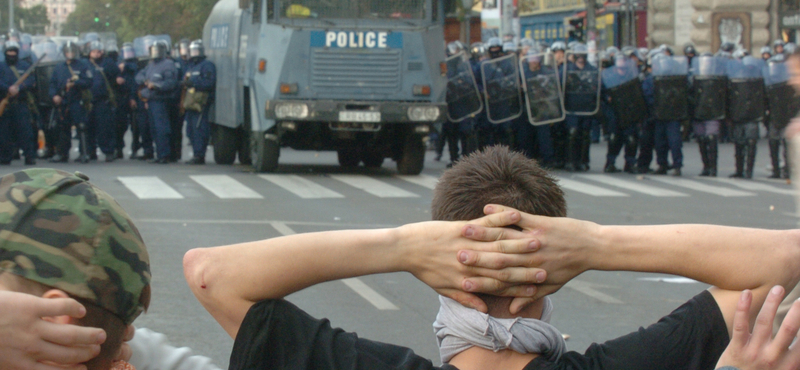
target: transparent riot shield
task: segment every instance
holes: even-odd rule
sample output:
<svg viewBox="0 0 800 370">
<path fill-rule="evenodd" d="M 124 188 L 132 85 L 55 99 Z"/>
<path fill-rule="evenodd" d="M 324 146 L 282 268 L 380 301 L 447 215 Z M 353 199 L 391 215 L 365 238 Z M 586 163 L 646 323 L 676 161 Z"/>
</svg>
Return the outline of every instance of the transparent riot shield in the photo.
<svg viewBox="0 0 800 370">
<path fill-rule="evenodd" d="M 38 104 L 44 106 L 52 106 L 52 99 L 49 92 L 50 80 L 56 65 L 60 63 L 59 61 L 49 61 L 40 63 L 36 68 L 32 77 L 35 77 L 35 93 Z"/>
<path fill-rule="evenodd" d="M 770 124 L 782 128 L 786 126 L 790 121 L 794 117 L 798 114 L 798 99 L 793 88 L 787 83 L 790 76 L 785 63 L 770 63 L 764 67 L 763 72 L 767 104 L 770 114 L 769 113 Z"/>
<path fill-rule="evenodd" d="M 596 114 L 599 111 L 601 87 L 600 83 L 601 69 L 593 66 L 588 62 L 590 56 L 589 53 L 582 53 L 566 52 L 566 58 L 565 67 L 562 65 L 563 78 L 562 83 L 563 88 L 565 109 L 567 114 L 580 115 L 587 116 Z"/>
<path fill-rule="evenodd" d="M 525 98 L 525 103 L 530 123 L 537 126 L 561 121 L 566 117 L 560 81 L 553 54 L 530 54 L 520 60 L 520 68 Z"/>
<path fill-rule="evenodd" d="M 483 102 L 473 73 L 471 64 L 466 54 L 462 52 L 447 59 L 447 72 L 448 80 L 446 94 L 446 100 L 448 107 L 448 118 L 450 122 L 460 122 L 479 113 L 483 110 Z"/>
<path fill-rule="evenodd" d="M 613 66 L 602 71 L 602 83 L 616 117 L 618 127 L 625 129 L 638 122 L 644 121 L 647 117 L 647 107 L 642 88 L 641 83 L 638 77 L 638 68 L 635 62 L 628 58 L 617 58 Z"/>
<path fill-rule="evenodd" d="M 137 58 L 150 58 L 149 48 L 157 41 L 166 41 L 170 48 L 172 47 L 171 38 L 169 35 L 159 35 L 155 36 L 151 35 L 146 36 L 137 38 L 133 41 L 135 51 Z"/>
<path fill-rule="evenodd" d="M 666 121 L 672 121 L 688 119 L 689 107 L 688 60 L 683 56 L 673 56 L 659 55 L 652 60 L 652 73 L 654 80 L 654 115 L 656 119 Z"/>
<path fill-rule="evenodd" d="M 726 118 L 727 108 L 727 84 L 726 67 L 727 59 L 711 56 L 695 57 L 692 61 L 692 81 L 690 93 L 690 103 L 693 108 L 693 118 L 698 121 L 721 120 Z"/>
<path fill-rule="evenodd" d="M 57 44 L 51 41 L 47 41 L 41 43 L 33 44 L 31 47 L 31 51 L 36 55 L 37 59 L 42 59 L 42 62 L 57 61 L 64 60 L 63 54 Z M 44 56 L 44 59 L 41 58 Z"/>
<path fill-rule="evenodd" d="M 758 121 L 764 118 L 765 108 L 764 102 L 765 100 L 763 74 L 763 65 L 757 62 L 754 57 L 749 59 L 745 58 L 741 60 L 728 60 L 726 73 L 728 77 L 728 118 L 735 123 L 741 123 Z"/>
<path fill-rule="evenodd" d="M 503 123 L 519 117 L 522 113 L 522 101 L 517 60 L 515 53 L 504 57 L 482 62 L 481 67 L 481 71 L 484 85 L 487 117 L 490 122 L 496 124 Z"/>
</svg>

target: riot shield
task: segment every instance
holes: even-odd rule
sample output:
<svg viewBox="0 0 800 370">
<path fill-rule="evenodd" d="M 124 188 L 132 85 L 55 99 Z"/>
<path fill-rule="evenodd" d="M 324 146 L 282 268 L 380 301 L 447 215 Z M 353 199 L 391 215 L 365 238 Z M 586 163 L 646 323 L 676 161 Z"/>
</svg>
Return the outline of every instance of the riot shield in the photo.
<svg viewBox="0 0 800 370">
<path fill-rule="evenodd" d="M 522 73 L 526 107 L 530 123 L 537 126 L 560 121 L 566 117 L 558 72 L 554 67 L 555 62 L 547 59 L 554 59 L 553 54 L 530 54 L 520 60 L 520 69 Z"/>
<path fill-rule="evenodd" d="M 710 56 L 695 57 L 692 61 L 692 66 L 693 78 L 690 93 L 690 102 L 693 107 L 693 118 L 698 121 L 721 120 L 726 118 L 727 106 L 727 86 L 726 65 L 727 59 Z"/>
<path fill-rule="evenodd" d="M 566 62 L 566 68 L 562 65 L 563 78 L 562 83 L 564 91 L 564 99 L 565 109 L 567 114 L 580 115 L 587 116 L 596 114 L 599 110 L 601 89 L 600 80 L 601 69 L 595 67 L 588 63 L 588 53 L 576 53 L 568 52 L 566 56 L 566 60 L 575 60 L 575 62 Z"/>
<path fill-rule="evenodd" d="M 620 58 L 615 60 L 615 64 L 610 68 L 602 71 L 602 81 L 605 92 L 610 99 L 610 103 L 616 117 L 618 127 L 622 129 L 629 127 L 635 123 L 644 121 L 647 117 L 647 107 L 642 89 L 641 82 L 638 77 L 638 69 L 636 64 L 630 58 Z"/>
<path fill-rule="evenodd" d="M 798 99 L 793 88 L 788 83 L 790 75 L 784 63 L 771 63 L 764 67 L 764 74 L 763 72 L 768 107 L 770 114 L 770 124 L 782 128 L 786 126 L 790 121 L 794 117 L 798 114 Z"/>
<path fill-rule="evenodd" d="M 31 45 L 31 50 L 38 59 L 41 59 L 44 55 L 45 57 L 41 62 L 60 61 L 64 60 L 64 57 L 59 47 L 56 43 L 50 41 Z"/>
<path fill-rule="evenodd" d="M 672 56 L 661 55 L 654 58 L 652 62 L 652 74 L 654 78 L 654 115 L 656 119 L 666 121 L 676 121 L 688 118 L 688 100 L 689 96 L 688 73 L 688 62 L 685 56 Z"/>
<path fill-rule="evenodd" d="M 137 57 L 142 58 L 150 58 L 149 47 L 151 46 L 157 41 L 166 41 L 170 48 L 172 47 L 171 38 L 169 35 L 159 35 L 155 36 L 151 35 L 146 36 L 137 38 L 133 40 L 134 48 Z"/>
<path fill-rule="evenodd" d="M 466 54 L 462 52 L 447 59 L 447 71 L 448 81 L 446 93 L 446 100 L 448 107 L 448 119 L 452 122 L 459 122 L 465 119 L 480 113 L 483 109 L 483 102 L 473 73 L 471 64 Z"/>
<path fill-rule="evenodd" d="M 763 66 L 753 60 L 754 58 L 749 59 L 745 58 L 741 60 L 728 60 L 726 73 L 729 81 L 728 92 L 728 118 L 735 123 L 741 123 L 758 121 L 762 119 L 765 111 L 764 100 Z"/>
<path fill-rule="evenodd" d="M 522 113 L 522 101 L 519 80 L 519 76 L 517 58 L 515 54 L 511 54 L 503 57 L 491 60 L 485 61 L 481 64 L 481 70 L 485 91 L 486 111 L 489 122 L 496 124 L 503 123 L 519 117 Z"/>
<path fill-rule="evenodd" d="M 35 82 L 35 91 L 36 99 L 39 105 L 48 107 L 53 105 L 49 90 L 51 77 L 57 64 L 62 63 L 58 61 L 49 61 L 40 63 L 35 70 L 34 74 Z"/>
</svg>

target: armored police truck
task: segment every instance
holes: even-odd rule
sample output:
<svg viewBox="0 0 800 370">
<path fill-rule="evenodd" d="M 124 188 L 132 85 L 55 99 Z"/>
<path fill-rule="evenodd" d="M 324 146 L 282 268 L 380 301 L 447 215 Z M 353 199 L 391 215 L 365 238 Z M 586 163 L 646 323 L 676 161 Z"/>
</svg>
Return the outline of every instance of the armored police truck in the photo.
<svg viewBox="0 0 800 370">
<path fill-rule="evenodd" d="M 386 157 L 395 160 L 400 174 L 418 174 L 423 168 L 426 137 L 433 123 L 443 121 L 445 114 L 446 69 L 443 33 L 444 14 L 442 0 L 221 0 L 215 6 L 204 28 L 203 39 L 208 57 L 217 67 L 217 89 L 209 120 L 214 123 L 214 153 L 216 163 L 232 164 L 238 154 L 240 163 L 251 163 L 258 172 L 275 171 L 281 146 L 298 150 L 337 151 L 339 163 L 344 166 L 380 167 Z"/>
</svg>

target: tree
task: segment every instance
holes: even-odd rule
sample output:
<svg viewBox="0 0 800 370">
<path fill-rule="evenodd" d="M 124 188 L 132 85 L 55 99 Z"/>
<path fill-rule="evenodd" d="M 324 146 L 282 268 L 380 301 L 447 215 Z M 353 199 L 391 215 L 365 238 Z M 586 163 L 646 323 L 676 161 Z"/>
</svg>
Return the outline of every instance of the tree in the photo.
<svg viewBox="0 0 800 370">
<path fill-rule="evenodd" d="M 5 12 L 3 17 L 0 17 L 0 27 L 4 32 L 12 28 L 25 33 L 36 34 L 42 34 L 45 32 L 45 28 L 49 25 L 49 21 L 47 17 L 47 10 L 45 6 L 39 5 L 29 8 L 23 8 L 19 6 L 19 1 L 16 1 L 14 9 L 15 15 L 14 23 L 13 27 L 9 27 L 7 14 Z"/>
</svg>

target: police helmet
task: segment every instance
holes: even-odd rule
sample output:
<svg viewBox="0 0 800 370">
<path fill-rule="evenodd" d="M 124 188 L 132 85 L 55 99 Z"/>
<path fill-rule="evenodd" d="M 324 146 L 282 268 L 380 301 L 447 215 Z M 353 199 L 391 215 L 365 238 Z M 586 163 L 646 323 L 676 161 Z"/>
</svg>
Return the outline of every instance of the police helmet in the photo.
<svg viewBox="0 0 800 370">
<path fill-rule="evenodd" d="M 448 55 L 454 55 L 464 50 L 464 44 L 459 41 L 455 41 L 448 43 L 447 48 Z"/>
<path fill-rule="evenodd" d="M 512 42 L 505 42 L 503 45 L 503 52 L 506 53 L 514 53 L 518 51 L 516 44 Z"/>
<path fill-rule="evenodd" d="M 530 48 L 526 56 L 526 61 L 529 63 L 541 63 L 541 55 L 538 51 L 533 48 Z"/>
<path fill-rule="evenodd" d="M 127 42 L 123 44 L 122 49 L 122 58 L 125 60 L 131 60 L 136 58 L 136 54 L 135 49 L 133 43 Z"/>
<path fill-rule="evenodd" d="M 502 40 L 498 37 L 492 37 L 486 42 L 486 46 L 487 48 L 496 47 L 502 47 Z"/>
<path fill-rule="evenodd" d="M 19 42 L 21 41 L 20 34 L 17 30 L 13 29 L 10 29 L 8 33 L 8 40 L 12 41 Z"/>
<path fill-rule="evenodd" d="M 7 41 L 6 41 L 4 45 L 4 49 L 5 51 L 9 51 L 13 50 L 19 52 L 20 48 L 20 44 L 16 41 L 11 40 Z"/>
<path fill-rule="evenodd" d="M 189 49 L 191 42 L 189 39 L 185 38 L 180 40 L 178 47 L 179 47 L 179 53 L 181 57 L 188 56 L 189 54 Z"/>
<path fill-rule="evenodd" d="M 577 41 L 570 41 L 567 45 L 567 49 L 572 50 L 575 46 L 576 45 L 580 43 Z"/>
<path fill-rule="evenodd" d="M 486 50 L 483 44 L 479 42 L 477 42 L 472 44 L 470 49 L 471 57 L 475 59 L 478 59 L 484 55 L 485 55 L 486 51 Z"/>
<path fill-rule="evenodd" d="M 204 48 L 202 40 L 198 39 L 199 40 L 192 41 L 189 48 L 189 56 L 192 58 L 203 57 L 204 55 Z"/>
<path fill-rule="evenodd" d="M 169 51 L 169 47 L 167 42 L 163 40 L 158 40 L 151 46 L 150 51 L 150 55 L 152 59 L 161 59 L 167 57 Z"/>
<path fill-rule="evenodd" d="M 532 39 L 526 37 L 521 39 L 520 38 L 519 45 L 522 48 L 531 48 L 536 47 L 536 43 Z"/>
<path fill-rule="evenodd" d="M 32 36 L 30 34 L 24 33 L 20 35 L 20 47 L 24 50 L 29 50 L 33 42 L 32 40 Z"/>
<path fill-rule="evenodd" d="M 565 51 L 566 49 L 566 44 L 562 41 L 555 41 L 550 47 L 550 48 L 553 52 L 560 51 Z"/>
<path fill-rule="evenodd" d="M 89 46 L 88 50 L 91 52 L 92 51 L 99 51 L 104 52 L 105 48 L 101 42 L 97 40 L 96 40 L 89 42 Z"/>
<path fill-rule="evenodd" d="M 684 47 L 683 52 L 685 56 L 692 55 L 697 55 L 697 52 L 693 44 L 686 44 Z"/>
<path fill-rule="evenodd" d="M 620 54 L 620 50 L 616 47 L 614 46 L 610 46 L 606 48 L 605 53 L 607 54 L 609 58 L 613 58 L 618 54 Z"/>
<path fill-rule="evenodd" d="M 744 49 L 740 48 L 739 48 L 732 53 L 732 57 L 736 59 L 740 59 L 748 55 Z"/>
<path fill-rule="evenodd" d="M 764 54 L 769 54 L 771 57 L 772 53 L 772 49 L 768 46 L 765 46 L 760 49 L 760 53 L 763 57 Z"/>
<path fill-rule="evenodd" d="M 777 48 L 775 47 L 781 46 L 781 47 L 785 46 L 785 42 L 781 39 L 775 39 L 772 44 L 773 48 Z"/>
<path fill-rule="evenodd" d="M 732 53 L 735 49 L 735 45 L 731 42 L 725 42 L 720 46 L 720 50 L 727 53 Z"/>
<path fill-rule="evenodd" d="M 659 49 L 664 53 L 670 56 L 672 56 L 674 55 L 674 51 L 669 45 L 663 44 L 659 46 Z"/>
<path fill-rule="evenodd" d="M 588 49 L 586 45 L 581 43 L 576 42 L 570 47 L 570 51 L 574 53 L 587 53 Z"/>
<path fill-rule="evenodd" d="M 75 60 L 79 57 L 80 53 L 80 46 L 72 41 L 67 41 L 62 50 L 63 50 L 64 57 L 68 60 Z"/>
</svg>

